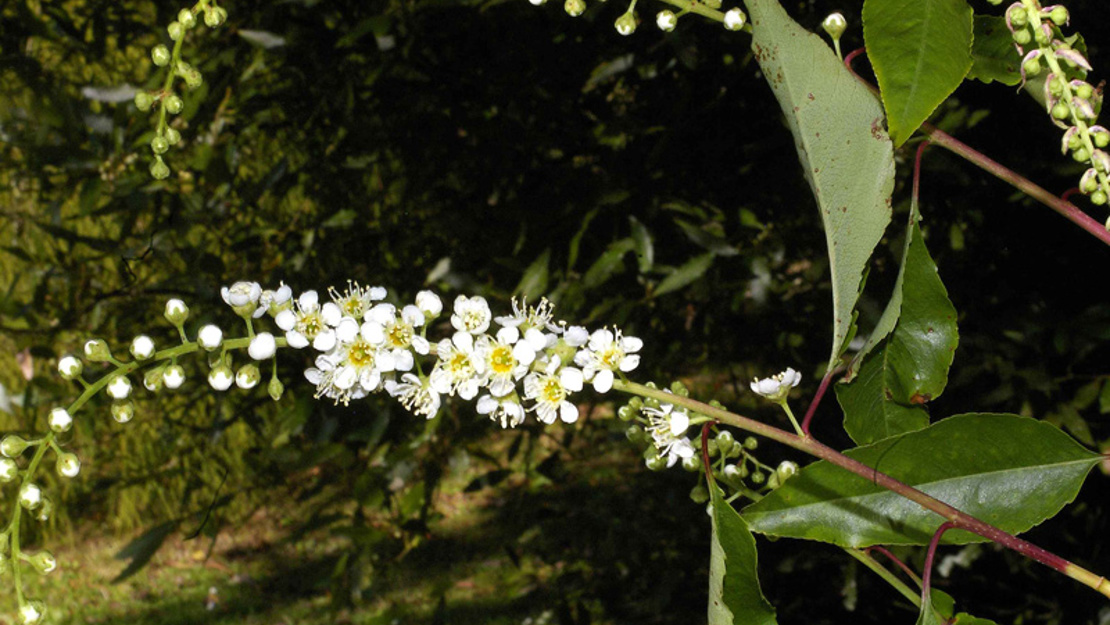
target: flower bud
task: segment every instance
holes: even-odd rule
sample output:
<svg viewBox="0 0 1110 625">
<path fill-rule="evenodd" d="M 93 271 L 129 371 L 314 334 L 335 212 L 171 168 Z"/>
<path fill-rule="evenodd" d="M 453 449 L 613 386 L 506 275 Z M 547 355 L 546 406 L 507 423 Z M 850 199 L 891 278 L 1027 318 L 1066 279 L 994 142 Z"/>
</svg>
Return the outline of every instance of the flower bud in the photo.
<svg viewBox="0 0 1110 625">
<path fill-rule="evenodd" d="M 31 482 L 25 482 L 21 487 L 19 493 L 19 503 L 26 509 L 33 510 L 42 504 L 43 494 L 40 487 Z"/>
<path fill-rule="evenodd" d="M 64 452 L 57 456 L 56 465 L 56 469 L 59 475 L 68 478 L 76 477 L 80 473 L 81 464 L 79 459 L 75 454 L 68 452 Z"/>
<path fill-rule="evenodd" d="M 45 614 L 45 607 L 42 601 L 34 600 L 30 600 L 20 606 L 19 610 L 20 620 L 23 625 L 32 625 L 41 622 Z"/>
<path fill-rule="evenodd" d="M 150 166 L 150 174 L 154 179 L 161 180 L 168 178 L 170 171 L 168 167 L 159 155 Z"/>
<path fill-rule="evenodd" d="M 721 474 L 724 479 L 732 481 L 736 481 L 740 479 L 740 473 L 739 469 L 736 465 L 732 464 L 727 464 L 723 469 Z"/>
<path fill-rule="evenodd" d="M 1063 26 L 1068 24 L 1069 20 L 1069 12 L 1063 5 L 1057 5 L 1046 9 L 1048 12 L 1048 16 L 1051 21 L 1058 26 Z"/>
<path fill-rule="evenodd" d="M 171 114 L 179 114 L 183 109 L 183 101 L 179 96 L 172 94 L 165 98 L 165 109 Z"/>
<path fill-rule="evenodd" d="M 1096 168 L 1088 168 L 1083 175 L 1078 186 L 1082 192 L 1086 194 L 1090 194 L 1099 189 L 1099 182 Z"/>
<path fill-rule="evenodd" d="M 172 364 L 164 369 L 162 376 L 162 380 L 166 388 L 171 389 L 176 389 L 180 387 L 185 380 L 185 373 L 183 367 L 176 364 Z"/>
<path fill-rule="evenodd" d="M 1020 46 L 1023 46 L 1029 43 L 1033 39 L 1031 34 L 1028 30 L 1022 29 L 1013 32 L 1012 37 L 1015 43 L 1016 43 Z"/>
<path fill-rule="evenodd" d="M 202 327 L 198 334 L 198 342 L 202 348 L 208 351 L 213 351 L 219 348 L 222 343 L 222 330 L 216 325 L 209 324 Z"/>
<path fill-rule="evenodd" d="M 665 32 L 669 32 L 673 31 L 677 24 L 677 17 L 673 11 L 669 10 L 663 10 L 656 14 L 656 24 L 659 29 Z"/>
<path fill-rule="evenodd" d="M 618 33 L 624 36 L 627 36 L 631 34 L 636 30 L 637 22 L 635 15 L 632 11 L 628 11 L 620 16 L 615 23 L 615 27 Z"/>
<path fill-rule="evenodd" d="M 648 469 L 652 471 L 661 471 L 667 468 L 667 459 L 658 455 L 653 455 L 645 460 L 645 463 Z"/>
<path fill-rule="evenodd" d="M 115 421 L 122 424 L 130 421 L 134 416 L 134 406 L 133 402 L 125 400 L 122 401 L 118 400 L 111 405 L 110 411 L 111 415 Z"/>
<path fill-rule="evenodd" d="M 185 29 L 190 29 L 196 26 L 197 22 L 195 16 L 190 9 L 182 9 L 178 15 L 178 20 Z"/>
<path fill-rule="evenodd" d="M 1010 6 L 1006 13 L 1006 18 L 1011 28 L 1025 26 L 1028 22 L 1028 15 L 1024 6 L 1019 2 Z"/>
<path fill-rule="evenodd" d="M 1079 52 L 1073 49 L 1056 49 L 1056 54 L 1059 58 L 1064 59 L 1067 64 L 1071 67 L 1080 67 L 1088 71 L 1092 71 L 1092 67 L 1084 56 Z"/>
<path fill-rule="evenodd" d="M 275 377 L 270 379 L 267 389 L 270 396 L 274 401 L 280 401 L 284 390 L 284 386 L 280 379 Z"/>
<path fill-rule="evenodd" d="M 248 348 L 248 353 L 251 358 L 259 361 L 272 358 L 276 351 L 276 343 L 272 334 L 267 332 L 263 332 L 256 335 L 251 341 Z"/>
<path fill-rule="evenodd" d="M 1084 147 L 1081 147 L 1072 152 L 1072 156 L 1073 160 L 1077 162 L 1084 163 L 1090 160 L 1091 156 L 1090 152 Z"/>
<path fill-rule="evenodd" d="M 797 464 L 791 461 L 782 461 L 776 469 L 776 473 L 778 476 L 780 481 L 784 481 L 797 473 L 798 469 Z"/>
<path fill-rule="evenodd" d="M 230 367 L 224 365 L 220 365 L 211 369 L 208 375 L 208 381 L 211 387 L 218 391 L 225 391 L 230 388 L 234 381 L 234 375 Z"/>
<path fill-rule="evenodd" d="M 1089 132 L 1094 145 L 1098 148 L 1104 148 L 1110 145 L 1110 131 L 1103 127 L 1098 125 L 1089 127 Z"/>
<path fill-rule="evenodd" d="M 160 135 L 157 135 L 151 139 L 150 144 L 151 150 L 156 154 L 164 154 L 169 148 L 169 144 L 166 138 Z"/>
<path fill-rule="evenodd" d="M 92 362 L 106 362 L 111 360 L 112 356 L 109 347 L 105 341 L 98 339 L 93 339 L 86 342 L 84 346 L 84 351 L 86 358 Z"/>
<path fill-rule="evenodd" d="M 145 112 L 150 110 L 153 104 L 154 100 L 153 96 L 149 93 L 145 91 L 140 91 L 135 94 L 134 101 L 136 108 L 140 111 Z"/>
<path fill-rule="evenodd" d="M 175 145 L 180 142 L 181 136 L 179 131 L 171 127 L 167 127 L 164 134 L 170 146 Z"/>
<path fill-rule="evenodd" d="M 767 480 L 767 487 L 770 489 L 775 489 L 779 487 L 781 483 L 780 477 L 777 472 L 772 472 L 769 476 Z"/>
<path fill-rule="evenodd" d="M 718 447 L 722 454 L 727 455 L 732 449 L 736 442 L 732 433 L 726 430 L 722 430 L 717 434 L 716 439 Z"/>
<path fill-rule="evenodd" d="M 176 327 L 180 327 L 188 318 L 189 314 L 189 310 L 186 304 L 180 299 L 173 298 L 167 301 L 165 307 L 164 316 L 170 323 Z"/>
<path fill-rule="evenodd" d="M 751 473 L 750 478 L 753 483 L 758 484 L 762 484 L 766 480 L 766 476 L 760 471 L 755 471 L 757 472 Z"/>
<path fill-rule="evenodd" d="M 71 380 L 80 376 L 83 370 L 83 363 L 77 358 L 71 355 L 67 355 L 59 360 L 58 367 L 59 374 L 66 380 Z"/>
<path fill-rule="evenodd" d="M 18 466 L 15 461 L 9 458 L 0 458 L 0 482 L 7 483 L 18 477 Z"/>
<path fill-rule="evenodd" d="M 753 450 L 757 449 L 758 445 L 758 439 L 752 436 L 747 436 L 743 443 L 743 447 L 748 450 Z"/>
<path fill-rule="evenodd" d="M 220 7 L 206 6 L 204 20 L 206 25 L 210 28 L 216 28 L 226 21 L 227 11 Z"/>
<path fill-rule="evenodd" d="M 417 293 L 415 299 L 415 304 L 424 314 L 427 320 L 437 317 L 441 314 L 443 307 L 441 298 L 433 292 L 428 290 L 424 290 Z"/>
<path fill-rule="evenodd" d="M 742 12 L 739 8 L 733 8 L 726 12 L 724 18 L 724 25 L 727 30 L 734 31 L 740 30 L 746 22 L 747 18 L 746 14 Z"/>
<path fill-rule="evenodd" d="M 162 389 L 163 385 L 163 374 L 165 370 L 165 366 L 149 369 L 144 373 L 143 382 L 144 387 L 149 391 L 156 392 Z"/>
<path fill-rule="evenodd" d="M 834 41 L 839 39 L 846 29 L 847 24 L 846 20 L 842 14 L 838 12 L 834 12 L 825 18 L 822 23 L 822 27 Z"/>
<path fill-rule="evenodd" d="M 1053 34 L 1051 25 L 1042 22 L 1039 28 L 1033 29 L 1033 36 L 1035 41 L 1042 46 L 1047 46 L 1053 37 Z"/>
<path fill-rule="evenodd" d="M 57 433 L 66 432 L 72 427 L 73 419 L 66 409 L 59 407 L 51 410 L 48 420 L 48 424 L 51 430 Z"/>
<path fill-rule="evenodd" d="M 150 337 L 146 335 L 139 335 L 134 338 L 130 347 L 130 352 L 136 360 L 146 360 L 153 356 L 155 349 L 154 343 Z"/>
<path fill-rule="evenodd" d="M 1038 75 L 1042 69 L 1039 60 L 1038 56 L 1029 56 L 1023 61 L 1022 70 L 1027 77 L 1034 77 Z"/>
<path fill-rule="evenodd" d="M 1110 173 L 1110 154 L 1102 150 L 1096 149 L 1090 158 L 1094 167 L 1103 173 Z"/>
<path fill-rule="evenodd" d="M 705 485 L 699 484 L 691 490 L 689 495 L 690 499 L 694 501 L 694 503 L 701 504 L 707 502 L 709 499 L 709 492 Z"/>
<path fill-rule="evenodd" d="M 681 463 L 684 470 L 688 472 L 696 472 L 700 470 L 702 466 L 702 459 L 696 455 L 681 459 Z"/>
<path fill-rule="evenodd" d="M 156 66 L 163 67 L 169 64 L 171 58 L 171 54 L 168 48 L 162 44 L 158 44 L 152 48 L 151 53 L 152 60 Z"/>
<path fill-rule="evenodd" d="M 17 458 L 29 447 L 29 443 L 24 439 L 18 435 L 10 434 L 5 436 L 0 442 L 0 454 L 9 458 Z"/>
<path fill-rule="evenodd" d="M 52 515 L 54 505 L 49 496 L 43 494 L 41 505 L 34 511 L 33 516 L 38 521 L 43 522 L 47 521 Z"/>
<path fill-rule="evenodd" d="M 252 388 L 260 382 L 261 376 L 258 368 L 254 363 L 249 363 L 239 369 L 235 376 L 235 382 L 238 387 L 245 390 Z"/>
<path fill-rule="evenodd" d="M 43 550 L 33 555 L 29 556 L 28 561 L 37 572 L 44 575 L 51 573 L 57 568 L 57 561 L 53 554 L 48 551 Z"/>
<path fill-rule="evenodd" d="M 221 288 L 221 295 L 223 299 L 239 317 L 248 318 L 253 316 L 257 309 L 257 305 L 261 297 L 262 290 L 259 284 L 255 282 L 239 281 L 230 286 Z"/>
<path fill-rule="evenodd" d="M 1067 104 L 1063 101 L 1059 101 L 1053 105 L 1050 112 L 1053 118 L 1060 120 L 1065 120 L 1069 118 L 1071 111 Z"/>
<path fill-rule="evenodd" d="M 566 0 L 564 6 L 565 12 L 572 17 L 580 16 L 586 10 L 586 5 L 584 0 Z"/>
<path fill-rule="evenodd" d="M 182 75 L 188 89 L 197 89 L 203 82 L 203 77 L 200 71 L 190 66 Z"/>
<path fill-rule="evenodd" d="M 1093 204 L 1098 205 L 1105 205 L 1108 199 L 1106 194 L 1103 190 L 1098 190 L 1091 194 L 1090 198 Z M 1106 228 L 1110 231 L 1110 225 Z"/>
<path fill-rule="evenodd" d="M 181 23 L 177 21 L 173 21 L 167 26 L 167 31 L 171 39 L 176 42 L 183 38 L 185 29 Z"/>
</svg>

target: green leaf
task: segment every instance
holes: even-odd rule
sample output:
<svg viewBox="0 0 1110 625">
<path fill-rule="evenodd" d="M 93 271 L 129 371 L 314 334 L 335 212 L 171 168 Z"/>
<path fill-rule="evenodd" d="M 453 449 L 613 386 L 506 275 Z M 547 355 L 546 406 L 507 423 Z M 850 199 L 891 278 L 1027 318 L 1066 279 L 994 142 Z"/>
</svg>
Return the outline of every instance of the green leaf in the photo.
<svg viewBox="0 0 1110 625">
<path fill-rule="evenodd" d="M 756 542 L 745 522 L 724 498 L 722 491 L 716 484 L 710 484 L 712 503 L 712 529 L 708 615 L 708 625 L 770 625 L 776 623 L 775 610 L 762 593 L 758 582 Z"/>
<path fill-rule="evenodd" d="M 653 242 L 651 234 L 644 224 L 632 216 L 629 216 L 632 232 L 632 238 L 635 244 L 635 249 L 640 273 L 646 273 L 651 269 L 654 263 L 654 253 Z"/>
<path fill-rule="evenodd" d="M 515 290 L 515 293 L 527 298 L 536 299 L 545 294 L 547 289 L 549 273 L 549 263 L 551 252 L 549 247 L 526 269 L 519 284 Z"/>
<path fill-rule="evenodd" d="M 582 279 L 583 286 L 588 289 L 598 286 L 606 281 L 615 273 L 623 268 L 622 257 L 634 248 L 634 242 L 629 238 L 624 238 L 610 244 L 608 248 L 588 269 Z"/>
<path fill-rule="evenodd" d="M 928 414 L 921 406 L 943 393 L 958 341 L 956 312 L 938 275 L 936 266 L 928 252 L 919 226 L 912 212 L 902 266 L 895 287 L 895 291 L 874 332 L 861 352 L 865 354 L 879 337 L 888 332 L 891 320 L 896 320 L 893 330 L 878 351 L 865 358 L 859 376 L 848 384 L 836 386 L 837 398 L 845 413 L 845 428 L 856 444 L 865 444 L 928 426 Z"/>
<path fill-rule="evenodd" d="M 889 131 L 896 147 L 902 145 L 928 117 L 961 83 L 972 65 L 971 49 L 973 37 L 972 10 L 965 0 L 865 0 L 862 12 L 864 42 L 878 81 L 887 115 Z"/>
<path fill-rule="evenodd" d="M 179 521 L 168 521 L 152 528 L 128 544 L 115 555 L 116 559 L 123 560 L 130 559 L 131 561 L 119 575 L 113 579 L 111 583 L 118 583 L 137 573 L 151 560 L 153 556 L 161 547 L 168 536 L 176 530 Z"/>
<path fill-rule="evenodd" d="M 973 63 L 967 77 L 986 83 L 997 81 L 1014 87 L 1020 83 L 1021 77 L 1019 69 L 1022 58 L 1015 48 L 1012 34 L 1006 26 L 1005 18 L 996 16 L 974 15 L 972 54 Z"/>
<path fill-rule="evenodd" d="M 1011 533 L 1021 533 L 1055 515 L 1075 497 L 1088 471 L 1101 459 L 1051 425 L 1030 418 L 997 414 L 964 414 L 939 421 L 928 428 L 847 451 L 845 455 L 877 469 L 967 513 Z M 926 544 L 944 519 L 912 502 L 861 477 L 822 460 L 808 466 L 774 492 L 744 510 L 743 516 L 753 531 L 772 535 L 816 540 L 857 548 L 880 544 Z M 969 532 L 954 530 L 944 534 L 943 543 L 960 544 L 986 540 Z"/>
<path fill-rule="evenodd" d="M 659 283 L 654 292 L 655 297 L 683 288 L 702 276 L 712 264 L 715 254 L 711 251 L 691 259 L 676 269 Z"/>
<path fill-rule="evenodd" d="M 853 309 L 858 297 L 863 270 L 891 218 L 890 197 L 894 182 L 894 166 L 891 143 L 883 127 L 883 112 L 878 99 L 847 70 L 823 40 L 794 23 L 775 0 L 745 0 L 753 23 L 753 52 L 770 84 L 791 128 L 803 170 L 818 202 L 824 226 L 832 276 L 833 316 L 833 335 L 829 366 L 834 365 L 851 327 Z"/>
<path fill-rule="evenodd" d="M 1099 410 L 1100 414 L 1106 414 L 1110 413 L 1110 377 L 1105 382 L 1099 395 Z"/>
<path fill-rule="evenodd" d="M 954 600 L 948 595 L 940 591 L 932 591 L 931 589 L 925 592 L 924 598 L 916 625 L 946 625 L 947 617 L 951 615 L 954 604 Z"/>
<path fill-rule="evenodd" d="M 987 619 L 979 618 L 966 613 L 960 613 L 956 615 L 954 622 L 952 621 L 951 625 L 998 625 L 994 621 Z"/>
</svg>

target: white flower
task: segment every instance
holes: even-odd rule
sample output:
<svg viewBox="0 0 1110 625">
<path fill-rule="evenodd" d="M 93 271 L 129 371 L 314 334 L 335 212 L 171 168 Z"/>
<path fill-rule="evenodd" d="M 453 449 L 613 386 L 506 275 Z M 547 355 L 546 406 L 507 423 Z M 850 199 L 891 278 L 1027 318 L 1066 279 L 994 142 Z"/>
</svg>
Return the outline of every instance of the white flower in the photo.
<svg viewBox="0 0 1110 625">
<path fill-rule="evenodd" d="M 474 296 L 470 298 L 460 295 L 455 300 L 453 309 L 454 313 L 451 317 L 452 326 L 458 331 L 468 332 L 472 334 L 481 334 L 488 329 L 492 316 L 488 303 L 482 296 Z"/>
<path fill-rule="evenodd" d="M 239 315 L 244 317 L 249 316 L 257 317 L 262 315 L 257 313 L 257 305 L 260 300 L 262 292 L 261 286 L 256 282 L 238 281 L 230 287 L 222 287 L 221 292 L 222 299 Z M 264 313 L 265 309 L 259 309 Z"/>
<path fill-rule="evenodd" d="M 587 348 L 578 352 L 575 357 L 575 363 L 582 367 L 586 380 L 591 380 L 595 390 L 601 394 L 611 390 L 615 371 L 628 372 L 633 370 L 639 365 L 640 355 L 633 353 L 641 350 L 643 343 L 638 337 L 622 337 L 620 329 L 613 332 L 607 329 L 600 329 L 591 334 Z"/>
<path fill-rule="evenodd" d="M 114 399 L 120 400 L 125 399 L 130 395 L 132 389 L 132 385 L 129 379 L 125 375 L 120 375 L 115 377 L 111 380 L 106 388 L 106 392 Z"/>
<path fill-rule="evenodd" d="M 248 354 L 252 359 L 262 361 L 270 358 L 276 353 L 276 343 L 273 335 L 267 332 L 263 332 L 256 335 L 251 341 L 248 348 Z"/>
<path fill-rule="evenodd" d="M 188 317 L 189 310 L 186 304 L 181 299 L 173 298 L 166 302 L 164 313 L 165 317 L 172 325 L 179 326 L 185 322 Z"/>
<path fill-rule="evenodd" d="M 476 411 L 480 414 L 489 415 L 490 419 L 499 423 L 504 428 L 514 428 L 524 422 L 525 412 L 516 395 L 514 395 L 500 398 L 496 398 L 490 395 L 483 395 L 477 400 Z"/>
<path fill-rule="evenodd" d="M 578 407 L 567 399 L 570 393 L 580 391 L 583 386 L 583 373 L 574 367 L 560 367 L 561 363 L 559 357 L 555 356 L 548 364 L 543 373 L 530 373 L 524 380 L 525 398 L 536 402 L 531 409 L 536 412 L 538 419 L 547 424 L 553 423 L 557 417 L 567 423 L 574 423 L 578 418 Z"/>
<path fill-rule="evenodd" d="M 163 371 L 162 378 L 164 385 L 170 389 L 177 389 L 182 385 L 185 379 L 184 369 L 179 365 L 174 364 L 169 366 Z"/>
<path fill-rule="evenodd" d="M 562 332 L 562 327 L 553 321 L 554 306 L 547 298 L 542 298 L 539 304 L 529 308 L 525 299 L 518 300 L 513 297 L 512 302 L 513 314 L 509 316 L 501 316 L 494 318 L 496 322 L 504 327 L 518 327 L 524 330 L 531 328 L 539 330 L 546 330 L 557 334 Z"/>
<path fill-rule="evenodd" d="M 198 342 L 202 348 L 208 351 L 213 351 L 219 348 L 222 343 L 223 334 L 221 329 L 217 326 L 209 324 L 202 327 L 198 334 Z"/>
<path fill-rule="evenodd" d="M 456 332 L 451 339 L 445 339 L 436 345 L 438 360 L 429 378 L 429 384 L 437 393 L 452 395 L 457 394 L 464 400 L 471 400 L 477 395 L 482 379 L 479 369 L 483 365 L 475 353 L 475 343 L 473 335 L 465 332 Z"/>
<path fill-rule="evenodd" d="M 442 311 L 443 306 L 441 298 L 433 292 L 428 290 L 424 290 L 417 293 L 415 300 L 416 306 L 424 313 L 426 317 L 431 318 L 437 317 Z"/>
<path fill-rule="evenodd" d="M 67 380 L 75 378 L 81 374 L 83 370 L 83 365 L 81 361 L 72 355 L 67 355 L 60 359 L 58 365 L 58 370 L 61 376 Z"/>
<path fill-rule="evenodd" d="M 649 422 L 647 430 L 651 435 L 655 446 L 659 451 L 661 456 L 666 456 L 668 468 L 672 466 L 680 459 L 692 457 L 695 452 L 693 445 L 684 435 L 688 428 L 690 420 L 688 414 L 682 410 L 676 410 L 672 404 L 662 404 L 658 409 L 649 407 L 642 409 L 648 414 Z"/>
<path fill-rule="evenodd" d="M 801 378 L 800 373 L 789 367 L 787 370 L 770 378 L 760 379 L 754 379 L 750 386 L 752 391 L 773 401 L 780 402 L 785 399 L 791 388 L 796 387 L 799 383 Z"/>
<path fill-rule="evenodd" d="M 362 321 L 365 314 L 370 308 L 374 301 L 384 300 L 388 292 L 382 287 L 363 287 L 355 282 L 348 281 L 347 290 L 342 295 L 333 287 L 329 289 L 329 293 L 343 315 Z"/>
<path fill-rule="evenodd" d="M 73 420 L 71 416 L 66 409 L 58 407 L 53 409 L 49 415 L 48 422 L 49 427 L 55 432 L 61 433 L 69 430 L 72 424 Z"/>
<path fill-rule="evenodd" d="M 415 328 L 422 326 L 425 320 L 423 312 L 415 306 L 409 305 L 403 308 L 399 316 L 394 305 L 382 303 L 375 306 L 366 313 L 366 321 L 362 325 L 360 330 L 364 338 L 372 344 L 381 346 L 383 350 L 390 352 L 396 358 L 404 358 L 399 352 L 411 350 L 423 355 L 428 354 L 431 347 L 426 338 L 416 333 Z M 403 368 L 399 366 L 397 370 L 408 370 L 412 367 Z"/>
<path fill-rule="evenodd" d="M 383 372 L 394 370 L 382 368 L 383 352 L 367 341 L 363 336 L 356 334 L 352 341 L 339 343 L 331 352 L 318 356 L 315 362 L 316 367 L 305 370 L 306 378 L 317 387 L 316 397 L 326 396 L 346 405 L 352 399 L 358 399 L 378 389 L 381 383 Z"/>
<path fill-rule="evenodd" d="M 477 339 L 475 346 L 476 365 L 481 373 L 486 377 L 489 390 L 494 397 L 503 397 L 515 390 L 515 382 L 525 376 L 536 357 L 537 350 L 532 343 L 521 339 L 518 329 L 510 326 L 502 328 L 494 338 L 484 334 Z"/>
<path fill-rule="evenodd" d="M 207 377 L 209 383 L 212 388 L 218 391 L 225 391 L 229 389 L 234 382 L 234 375 L 230 368 L 225 365 L 223 365 L 212 368 Z"/>
<path fill-rule="evenodd" d="M 439 410 L 441 401 L 438 393 L 424 380 L 411 373 L 405 373 L 402 377 L 402 383 L 391 380 L 386 381 L 385 388 L 388 393 L 399 400 L 405 408 L 417 415 L 422 415 L 429 419 L 435 417 Z"/>
<path fill-rule="evenodd" d="M 303 293 L 298 297 L 295 308 L 290 308 L 279 312 L 275 318 L 275 322 L 285 333 L 289 346 L 300 350 L 311 343 L 316 350 L 326 352 L 333 348 L 337 339 L 335 329 L 344 317 L 339 305 L 330 301 L 320 306 L 317 291 L 311 290 Z"/>
<path fill-rule="evenodd" d="M 259 308 L 255 311 L 253 317 L 258 318 L 268 312 L 274 316 L 291 307 L 292 293 L 292 289 L 283 283 L 275 290 L 266 290 L 262 291 L 259 301 Z"/>
<path fill-rule="evenodd" d="M 134 338 L 130 347 L 131 354 L 138 360 L 145 360 L 150 358 L 155 353 L 155 345 L 151 338 L 145 335 L 139 335 Z"/>
<path fill-rule="evenodd" d="M 744 25 L 747 19 L 745 14 L 738 8 L 733 8 L 725 13 L 723 23 L 726 29 L 732 31 L 740 30 Z"/>
<path fill-rule="evenodd" d="M 664 10 L 657 13 L 656 19 L 657 27 L 664 32 L 669 32 L 673 31 L 677 23 L 677 17 L 673 11 L 668 10 Z"/>
</svg>

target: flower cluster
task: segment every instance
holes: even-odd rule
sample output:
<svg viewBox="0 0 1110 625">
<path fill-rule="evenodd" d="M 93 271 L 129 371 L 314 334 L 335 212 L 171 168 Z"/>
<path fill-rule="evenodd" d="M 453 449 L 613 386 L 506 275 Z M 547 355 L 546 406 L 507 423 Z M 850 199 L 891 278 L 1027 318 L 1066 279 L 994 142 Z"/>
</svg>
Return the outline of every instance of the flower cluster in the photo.
<svg viewBox="0 0 1110 625">
<path fill-rule="evenodd" d="M 1062 153 L 1071 155 L 1075 161 L 1091 165 L 1081 177 L 1079 188 L 1095 205 L 1105 205 L 1110 197 L 1110 155 L 1105 151 L 1110 142 L 1110 131 L 1096 124 L 1102 101 L 1102 92 L 1083 79 L 1092 68 L 1081 50 L 1079 36 L 1065 37 L 1060 28 L 1069 24 L 1069 11 L 1062 5 L 1042 7 L 1037 0 L 1022 0 L 1011 5 L 1006 12 L 1006 22 L 1019 53 L 1023 55 L 1021 71 L 1023 81 L 1041 74 L 1047 64 L 1048 72 L 1043 78 L 1043 95 L 1045 106 L 1054 123 L 1066 131 L 1062 140 Z"/>
<path fill-rule="evenodd" d="M 694 10 L 695 5 L 701 8 L 700 14 L 709 16 L 721 22 L 727 30 L 734 31 L 741 30 L 747 22 L 747 15 L 740 8 L 733 8 L 723 13 L 719 11 L 722 5 L 722 0 L 691 0 L 689 2 L 666 0 L 671 4 L 682 7 L 678 13 L 668 9 L 656 13 L 656 26 L 666 33 L 674 30 L 680 17 Z M 628 36 L 635 32 L 639 24 L 639 20 L 635 11 L 637 0 L 632 0 L 626 11 L 615 20 L 614 27 L 620 35 Z M 583 14 L 587 7 L 585 0 L 564 0 L 564 11 L 573 18 Z M 528 0 L 535 6 L 546 4 L 547 0 Z M 711 12 L 705 14 L 706 9 Z"/>
</svg>

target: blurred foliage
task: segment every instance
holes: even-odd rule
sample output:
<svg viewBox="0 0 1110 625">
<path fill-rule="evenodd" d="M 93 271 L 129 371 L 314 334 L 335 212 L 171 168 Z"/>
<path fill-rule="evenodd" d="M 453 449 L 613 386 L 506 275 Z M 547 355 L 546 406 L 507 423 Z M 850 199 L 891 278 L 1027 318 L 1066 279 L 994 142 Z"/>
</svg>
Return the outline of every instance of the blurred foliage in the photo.
<svg viewBox="0 0 1110 625">
<path fill-rule="evenodd" d="M 806 372 L 803 397 L 811 393 L 828 343 L 830 298 L 823 234 L 788 133 L 742 37 L 688 16 L 667 36 L 645 27 L 633 38 L 619 38 L 610 25 L 621 9 L 599 4 L 578 19 L 567 18 L 557 3 L 312 0 L 231 3 L 227 27 L 194 30 L 184 44 L 206 79 L 174 122 L 185 139 L 167 155 L 172 178 L 155 183 L 146 171 L 152 125 L 130 102 L 135 88 L 154 88 L 159 79 L 147 55 L 180 5 L 162 0 L 11 2 L 0 8 L 0 370 L 0 423 L 6 431 L 42 431 L 48 410 L 75 395 L 54 373 L 56 359 L 95 335 L 122 349 L 140 331 L 164 345 L 176 339 L 159 314 L 166 297 L 183 297 L 194 310 L 190 331 L 211 320 L 233 327 L 218 288 L 241 278 L 321 290 L 351 280 L 391 287 L 405 298 L 424 286 L 483 294 L 505 307 L 514 292 L 552 297 L 562 318 L 592 325 L 617 324 L 646 340 L 642 379 L 684 377 L 702 398 L 718 397 L 749 413 L 780 418 L 741 393 L 748 379 L 792 365 Z M 435 542 L 440 478 L 460 449 L 488 464 L 487 483 L 520 473 L 529 485 L 518 505 L 563 526 L 564 538 L 534 547 L 563 564 L 545 585 L 559 600 L 558 622 L 687 623 L 703 614 L 707 521 L 698 505 L 684 503 L 691 483 L 682 474 L 646 477 L 613 420 L 586 419 L 586 427 L 497 433 L 464 405 L 429 423 L 414 419 L 393 402 L 371 399 L 346 408 L 313 401 L 296 355 L 280 363 L 287 396 L 276 405 L 260 392 L 216 395 L 197 379 L 177 394 L 141 395 L 135 423 L 118 426 L 101 403 L 82 412 L 68 442 L 85 460 L 81 479 L 48 487 L 69 504 L 50 531 L 71 527 L 71 519 L 127 532 L 172 521 L 180 532 L 212 534 L 275 499 L 295 498 L 313 520 L 289 531 L 293 539 L 323 530 L 350 540 L 330 579 L 337 604 L 362 599 L 379 571 Z M 961 341 L 948 390 L 932 412 L 1011 411 L 1049 419 L 1088 444 L 1106 444 L 1110 406 L 1110 305 L 1090 275 L 1106 265 L 1106 251 L 1071 225 L 953 157 L 934 149 L 925 160 L 922 202 L 925 234 L 960 317 Z M 1064 190 L 1079 170 L 1056 155 L 1056 131 L 1031 101 L 996 85 L 965 85 L 937 116 L 942 127 L 1052 189 Z M 909 615 L 877 583 L 834 554 L 781 541 L 764 549 L 765 588 L 783 616 L 880 622 Z M 1026 623 L 1078 622 L 1098 612 L 1097 598 L 1006 554 L 992 553 L 956 583 L 980 614 L 1010 614 Z M 1107 484 L 1095 475 L 1075 508 L 1033 539 L 1106 570 Z M 894 230 L 876 258 L 863 305 L 864 329 L 878 317 L 893 283 L 901 244 Z M 583 486 L 560 484 L 567 464 L 588 463 L 610 448 L 623 449 L 627 468 Z M 1108 35 L 1096 0 L 1068 3 L 1097 68 L 1110 65 L 1095 44 Z M 858 25 L 859 7 L 814 1 L 784 4 L 810 29 L 834 8 Z M 815 432 L 833 444 L 848 445 L 831 400 L 820 411 Z M 1004 593 L 992 572 L 1015 569 Z M 845 38 L 845 50 L 860 44 L 857 26 Z M 848 615 L 852 592 L 867 602 Z M 797 593 L 818 579 L 825 592 Z"/>
</svg>

